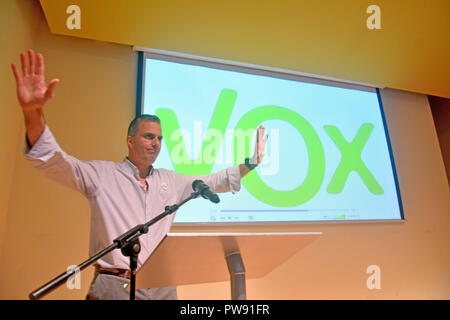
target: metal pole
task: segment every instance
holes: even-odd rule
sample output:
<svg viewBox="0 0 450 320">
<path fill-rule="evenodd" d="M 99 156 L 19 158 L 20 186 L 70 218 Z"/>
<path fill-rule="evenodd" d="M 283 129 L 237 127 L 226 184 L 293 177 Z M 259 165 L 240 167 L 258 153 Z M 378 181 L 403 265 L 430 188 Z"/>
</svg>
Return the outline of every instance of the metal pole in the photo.
<svg viewBox="0 0 450 320">
<path fill-rule="evenodd" d="M 232 300 L 246 300 L 246 288 L 245 273 L 245 269 L 240 252 L 231 252 L 225 256 L 227 263 L 230 275 L 231 289 L 231 296 Z"/>
</svg>

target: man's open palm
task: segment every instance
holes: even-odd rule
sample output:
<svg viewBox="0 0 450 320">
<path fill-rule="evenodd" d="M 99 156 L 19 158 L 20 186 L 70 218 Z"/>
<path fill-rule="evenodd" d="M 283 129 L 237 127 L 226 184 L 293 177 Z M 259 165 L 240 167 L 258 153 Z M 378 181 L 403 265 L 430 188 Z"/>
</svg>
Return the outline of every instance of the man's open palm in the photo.
<svg viewBox="0 0 450 320">
<path fill-rule="evenodd" d="M 55 85 L 59 82 L 59 79 L 52 79 L 47 87 L 45 83 L 44 66 L 44 60 L 42 55 L 40 54 L 35 55 L 34 50 L 28 50 L 28 64 L 27 61 L 27 57 L 25 53 L 21 53 L 22 76 L 20 73 L 15 63 L 11 64 L 16 81 L 17 89 L 17 94 L 19 102 L 24 111 L 36 109 L 41 109 L 48 100 L 53 97 Z"/>
</svg>

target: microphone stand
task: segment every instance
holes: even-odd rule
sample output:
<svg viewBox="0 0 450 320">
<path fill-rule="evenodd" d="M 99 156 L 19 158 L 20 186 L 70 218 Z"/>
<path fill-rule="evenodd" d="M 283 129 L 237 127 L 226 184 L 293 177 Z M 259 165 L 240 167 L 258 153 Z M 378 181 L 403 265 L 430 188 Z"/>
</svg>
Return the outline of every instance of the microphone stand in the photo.
<svg viewBox="0 0 450 320">
<path fill-rule="evenodd" d="M 130 258 L 130 269 L 131 273 L 130 280 L 130 300 L 135 300 L 135 286 L 136 272 L 138 257 L 141 247 L 140 248 L 139 236 L 147 233 L 149 227 L 166 216 L 171 214 L 187 202 L 198 197 L 201 193 L 201 191 L 196 191 L 179 203 L 174 205 L 165 207 L 165 211 L 146 223 L 138 225 L 116 238 L 111 245 L 95 254 L 91 257 L 83 262 L 79 265 L 58 276 L 29 294 L 29 298 L 32 300 L 37 300 L 41 298 L 58 287 L 77 272 L 82 270 L 113 250 L 117 249 L 121 249 L 122 254 Z"/>
</svg>

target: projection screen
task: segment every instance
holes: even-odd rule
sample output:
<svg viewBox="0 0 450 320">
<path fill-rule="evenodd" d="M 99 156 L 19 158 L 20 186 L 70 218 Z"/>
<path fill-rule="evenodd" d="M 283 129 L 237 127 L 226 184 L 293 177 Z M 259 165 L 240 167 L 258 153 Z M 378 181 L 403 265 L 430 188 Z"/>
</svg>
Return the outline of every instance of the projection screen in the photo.
<svg viewBox="0 0 450 320">
<path fill-rule="evenodd" d="M 302 74 L 297 72 L 216 59 L 172 53 L 139 52 L 137 113 L 156 114 L 161 120 L 163 135 L 161 152 L 154 166 L 192 175 L 206 175 L 244 162 L 245 157 L 253 156 L 256 128 L 262 124 L 269 136 L 264 161 L 241 181 L 241 190 L 237 193 L 221 193 L 218 205 L 202 199 L 191 200 L 177 212 L 174 224 L 232 224 L 373 221 L 400 221 L 404 219 L 400 194 L 388 132 L 378 88 Z"/>
</svg>

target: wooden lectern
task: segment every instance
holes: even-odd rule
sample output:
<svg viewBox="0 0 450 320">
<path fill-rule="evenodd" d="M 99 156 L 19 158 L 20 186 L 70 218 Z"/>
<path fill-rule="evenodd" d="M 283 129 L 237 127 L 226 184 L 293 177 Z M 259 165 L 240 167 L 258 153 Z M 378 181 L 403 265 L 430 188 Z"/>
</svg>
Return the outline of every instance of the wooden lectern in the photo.
<svg viewBox="0 0 450 320">
<path fill-rule="evenodd" d="M 261 278 L 273 270 L 321 235 L 321 232 L 288 232 L 286 233 L 168 233 L 138 272 L 136 278 L 136 289 L 162 287 L 212 282 L 231 281 L 231 296 L 233 300 L 246 300 L 245 278 Z"/>
</svg>

